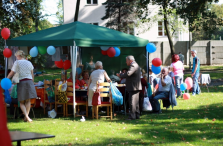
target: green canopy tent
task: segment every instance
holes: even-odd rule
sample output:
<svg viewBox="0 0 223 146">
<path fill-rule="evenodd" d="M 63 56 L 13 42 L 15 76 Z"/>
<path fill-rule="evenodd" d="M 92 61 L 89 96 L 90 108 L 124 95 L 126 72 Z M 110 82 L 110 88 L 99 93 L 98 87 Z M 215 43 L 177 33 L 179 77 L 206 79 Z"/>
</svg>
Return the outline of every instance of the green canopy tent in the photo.
<svg viewBox="0 0 223 146">
<path fill-rule="evenodd" d="M 71 58 L 72 66 L 72 71 L 73 77 L 76 75 L 76 70 L 77 50 L 77 46 L 82 47 L 96 47 L 107 46 L 112 47 L 110 46 L 125 47 L 144 47 L 148 44 L 148 40 L 140 38 L 104 27 L 88 24 L 76 21 L 78 22 L 75 22 L 51 28 L 33 33 L 19 37 L 7 40 L 7 45 L 10 46 L 71 46 L 70 49 Z M 75 105 L 75 93 L 74 95 L 73 99 Z M 72 82 L 75 83 L 75 77 Z M 74 107 L 74 116 L 75 114 L 75 106 Z M 73 88 L 74 92 L 75 92 L 75 88 Z"/>
</svg>

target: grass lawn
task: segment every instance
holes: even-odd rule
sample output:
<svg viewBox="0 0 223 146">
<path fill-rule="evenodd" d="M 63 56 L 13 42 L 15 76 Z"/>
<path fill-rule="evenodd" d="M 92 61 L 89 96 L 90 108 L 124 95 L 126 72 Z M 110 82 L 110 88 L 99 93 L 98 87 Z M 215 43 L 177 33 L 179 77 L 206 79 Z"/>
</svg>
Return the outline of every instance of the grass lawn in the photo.
<svg viewBox="0 0 223 146">
<path fill-rule="evenodd" d="M 219 86 L 217 87 L 209 87 L 210 92 L 208 94 L 205 88 L 202 88 L 202 95 L 194 96 L 189 100 L 177 99 L 178 106 L 174 107 L 174 113 L 169 108 L 167 111 L 163 109 L 163 113 L 159 115 L 152 115 L 148 112 L 144 112 L 140 120 L 130 121 L 124 120 L 126 117 L 119 113 L 112 121 L 108 119 L 102 118 L 98 120 L 92 120 L 91 118 L 87 118 L 85 122 L 80 122 L 80 118 L 68 117 L 70 118 L 57 117 L 55 120 L 43 115 L 43 109 L 36 109 L 36 118 L 33 123 L 24 123 L 21 119 L 17 120 L 12 119 L 10 115 L 8 117 L 8 126 L 9 130 L 17 130 L 49 134 L 57 136 L 54 138 L 38 140 L 31 140 L 22 142 L 22 145 L 32 146 L 33 145 L 101 145 L 165 145 L 169 146 L 190 145 L 223 145 L 223 117 L 222 113 L 223 109 L 223 101 L 222 94 L 223 86 Z"/>
</svg>

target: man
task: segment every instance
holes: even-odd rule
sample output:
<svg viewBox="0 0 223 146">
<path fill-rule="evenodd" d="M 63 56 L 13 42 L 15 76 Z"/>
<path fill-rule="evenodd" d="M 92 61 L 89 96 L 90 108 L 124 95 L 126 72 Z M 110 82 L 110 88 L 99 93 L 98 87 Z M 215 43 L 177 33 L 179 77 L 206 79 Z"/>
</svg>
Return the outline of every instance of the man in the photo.
<svg viewBox="0 0 223 146">
<path fill-rule="evenodd" d="M 126 63 L 129 68 L 127 72 L 118 74 L 116 75 L 122 78 L 126 78 L 126 90 L 128 91 L 129 95 L 129 100 L 130 114 L 128 119 L 126 120 L 133 120 L 138 119 L 140 118 L 139 105 L 139 93 L 141 89 L 142 91 L 141 78 L 141 73 L 139 65 L 135 62 L 135 60 L 133 56 L 127 56 L 126 59 Z"/>
<path fill-rule="evenodd" d="M 161 77 L 158 83 L 159 86 L 157 90 L 150 96 L 149 97 L 150 102 L 152 106 L 153 112 L 153 113 L 157 114 L 161 113 L 159 101 L 158 103 L 158 100 L 164 98 L 169 97 L 170 87 L 171 89 L 172 80 L 170 76 L 167 74 L 169 73 L 168 68 L 163 68 L 161 72 Z"/>
<path fill-rule="evenodd" d="M 184 56 L 180 51 L 179 54 L 178 54 L 180 59 L 179 59 L 184 65 Z"/>
<path fill-rule="evenodd" d="M 193 67 L 191 77 L 192 75 L 193 81 L 193 88 L 192 95 L 194 96 L 195 94 L 199 94 L 200 92 L 200 88 L 198 82 L 200 67 L 200 61 L 198 57 L 195 55 L 197 55 L 197 51 L 196 50 L 192 50 L 191 53 L 191 54 L 193 57 Z"/>
</svg>

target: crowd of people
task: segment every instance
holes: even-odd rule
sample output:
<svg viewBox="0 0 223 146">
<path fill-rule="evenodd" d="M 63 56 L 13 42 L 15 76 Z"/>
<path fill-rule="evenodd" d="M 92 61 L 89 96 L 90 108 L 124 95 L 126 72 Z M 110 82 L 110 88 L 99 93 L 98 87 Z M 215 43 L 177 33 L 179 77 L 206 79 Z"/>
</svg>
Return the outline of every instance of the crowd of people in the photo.
<svg viewBox="0 0 223 146">
<path fill-rule="evenodd" d="M 182 93 L 181 94 L 180 86 L 183 82 L 184 78 L 184 67 L 182 59 L 182 55 L 173 54 L 172 59 L 172 64 L 168 67 L 163 67 L 160 74 L 156 75 L 149 68 L 149 76 L 140 67 L 135 60 L 134 56 L 126 56 L 126 63 L 129 68 L 124 68 L 121 72 L 116 74 L 119 79 L 119 84 L 125 84 L 128 98 L 129 108 L 129 116 L 127 120 L 139 119 L 142 113 L 142 109 L 144 97 L 149 97 L 150 102 L 152 107 L 152 113 L 158 114 L 161 113 L 160 105 L 158 100 L 164 98 L 171 98 L 172 105 L 176 105 L 175 90 L 176 88 L 176 97 L 180 97 Z M 25 117 L 24 121 L 32 122 L 32 119 L 29 118 L 30 104 L 30 99 L 37 97 L 34 85 L 33 65 L 25 59 L 25 55 L 23 51 L 20 50 L 15 53 L 17 60 L 14 64 L 11 71 L 7 77 L 7 78 L 11 78 L 15 73 L 19 71 L 19 79 L 20 81 L 17 85 L 18 96 L 18 100 L 20 103 L 20 107 Z M 82 72 L 80 77 L 76 72 L 75 81 L 75 89 L 87 89 L 88 102 L 88 106 L 91 107 L 92 105 L 92 98 L 97 86 L 97 83 L 101 83 L 105 81 L 112 82 L 111 78 L 108 76 L 107 72 L 103 69 L 103 65 L 101 61 L 97 61 L 94 65 L 94 69 L 89 76 L 89 71 L 86 70 Z M 197 56 L 197 51 L 192 49 L 191 54 L 193 57 L 193 67 L 191 76 L 193 77 L 193 88 L 192 95 L 199 94 L 200 90 L 198 83 L 199 72 L 200 68 L 200 62 Z M 70 72 L 70 77 L 66 82 L 73 82 L 72 72 Z M 90 115 L 92 110 L 89 110 Z"/>
</svg>

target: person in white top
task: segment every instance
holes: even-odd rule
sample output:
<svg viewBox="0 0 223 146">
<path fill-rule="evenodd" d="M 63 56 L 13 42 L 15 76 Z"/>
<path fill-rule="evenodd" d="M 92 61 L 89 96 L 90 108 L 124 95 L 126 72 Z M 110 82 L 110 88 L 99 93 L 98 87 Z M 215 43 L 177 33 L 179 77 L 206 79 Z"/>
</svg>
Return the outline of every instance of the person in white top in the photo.
<svg viewBox="0 0 223 146">
<path fill-rule="evenodd" d="M 11 78 L 17 71 L 19 74 L 19 83 L 17 83 L 17 94 L 18 100 L 20 103 L 20 107 L 25 117 L 23 121 L 32 122 L 32 119 L 29 118 L 29 113 L 31 104 L 30 101 L 31 98 L 36 98 L 37 96 L 34 84 L 34 77 L 33 70 L 34 68 L 31 62 L 26 60 L 25 58 L 25 54 L 22 50 L 18 50 L 15 54 L 17 60 L 15 62 L 12 67 L 11 71 L 7 77 L 7 78 Z"/>
<path fill-rule="evenodd" d="M 152 106 L 153 111 L 156 115 L 157 114 L 161 113 L 159 101 L 158 103 L 159 98 L 160 99 L 169 97 L 169 93 L 172 82 L 172 80 L 170 76 L 168 74 L 168 68 L 163 68 L 162 71 L 161 75 L 161 79 L 159 81 L 158 86 L 159 84 L 158 90 L 157 90 L 150 96 L 149 97 L 150 102 Z"/>
<path fill-rule="evenodd" d="M 176 54 L 175 53 L 172 57 L 172 63 L 170 67 L 172 71 L 174 74 L 176 86 L 177 92 L 177 98 L 182 95 L 181 94 L 180 86 L 183 82 L 183 78 L 184 74 L 183 75 L 184 68 L 183 64 L 180 60 L 179 56 Z"/>
<path fill-rule="evenodd" d="M 111 81 L 105 70 L 103 70 L 102 62 L 101 61 L 97 61 L 95 64 L 95 69 L 91 74 L 89 80 L 88 96 L 88 106 L 92 106 L 92 99 L 93 95 L 96 90 L 97 85 L 97 81 L 99 83 L 103 83 L 106 78 L 107 82 L 111 82 Z M 88 114 L 91 114 L 90 109 L 89 111 L 90 113 Z"/>
</svg>

